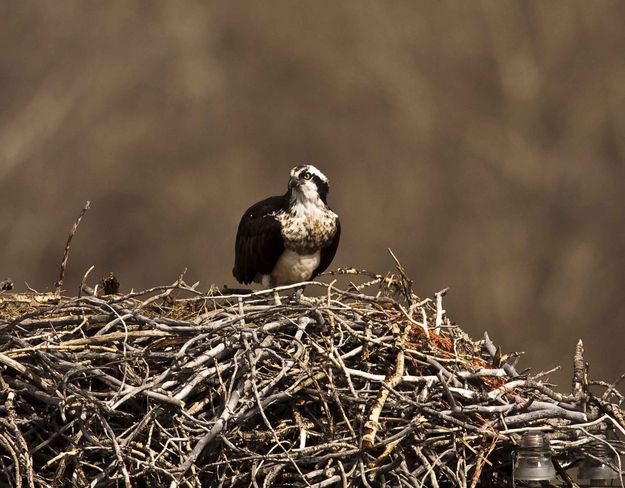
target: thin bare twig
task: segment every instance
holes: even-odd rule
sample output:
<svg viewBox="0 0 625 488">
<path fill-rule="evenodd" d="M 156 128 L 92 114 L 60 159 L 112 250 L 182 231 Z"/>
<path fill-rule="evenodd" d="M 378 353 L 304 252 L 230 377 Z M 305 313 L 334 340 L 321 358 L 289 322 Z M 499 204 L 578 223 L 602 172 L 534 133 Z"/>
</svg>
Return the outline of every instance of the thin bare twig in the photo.
<svg viewBox="0 0 625 488">
<path fill-rule="evenodd" d="M 90 201 L 87 201 L 85 205 L 79 214 L 72 227 L 68 236 L 63 256 L 60 267 L 59 279 L 55 284 L 55 292 L 59 294 L 63 285 L 64 278 L 70 250 L 72 240 L 76 232 L 81 220 L 90 207 Z"/>
</svg>

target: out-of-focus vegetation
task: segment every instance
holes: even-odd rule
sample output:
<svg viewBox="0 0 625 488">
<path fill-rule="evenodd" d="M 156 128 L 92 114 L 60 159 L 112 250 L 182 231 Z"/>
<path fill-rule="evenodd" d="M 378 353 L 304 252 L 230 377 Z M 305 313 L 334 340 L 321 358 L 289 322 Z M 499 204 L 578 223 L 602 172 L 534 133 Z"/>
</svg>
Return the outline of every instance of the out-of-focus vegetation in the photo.
<svg viewBox="0 0 625 488">
<path fill-rule="evenodd" d="M 221 2 L 115 1 L 100 3 L 72 1 L 52 3 L 41 1 L 4 2 L 0 10 L 0 276 L 41 289 L 52 289 L 69 226 L 87 198 L 93 203 L 73 243 L 66 284 L 72 291 L 91 263 L 101 277 L 114 269 L 124 287 L 144 287 L 171 281 L 186 267 L 189 280 L 232 284 L 233 237 L 242 211 L 260 198 L 285 191 L 289 167 L 296 163 L 314 161 L 331 178 L 331 203 L 342 219 L 343 238 L 334 264 L 384 271 L 393 267 L 385 249 L 391 246 L 416 281 L 415 290 L 422 296 L 449 285 L 448 311 L 475 336 L 486 330 L 507 349 L 527 349 L 527 363 L 541 369 L 564 363 L 567 379 L 576 338 L 583 338 L 596 373 L 608 379 L 624 370 L 625 307 L 624 155 L 625 151 L 625 2 L 584 2 Z"/>
</svg>

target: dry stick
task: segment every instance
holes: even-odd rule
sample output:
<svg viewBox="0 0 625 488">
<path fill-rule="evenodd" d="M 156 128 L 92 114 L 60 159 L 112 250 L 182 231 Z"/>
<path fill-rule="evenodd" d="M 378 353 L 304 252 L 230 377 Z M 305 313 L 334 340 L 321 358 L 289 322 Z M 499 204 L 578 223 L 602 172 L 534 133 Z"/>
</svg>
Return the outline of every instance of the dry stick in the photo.
<svg viewBox="0 0 625 488">
<path fill-rule="evenodd" d="M 444 295 L 448 292 L 449 288 L 444 289 L 435 293 L 436 299 L 436 311 L 435 328 L 434 330 L 436 334 L 440 334 L 440 329 L 444 322 L 444 318 L 446 311 L 443 307 L 442 303 L 442 299 Z"/>
<path fill-rule="evenodd" d="M 144 389 L 144 386 L 134 387 L 127 386 L 120 392 L 125 394 L 126 393 L 131 392 L 135 394 L 139 393 L 155 400 L 178 407 L 183 408 L 184 402 L 164 394 L 153 391 L 149 389 Z M 100 369 L 96 368 L 92 370 L 101 379 L 112 385 L 119 387 L 123 386 L 123 382 L 120 380 L 106 373 Z M 119 390 L 114 393 L 120 393 Z"/>
<path fill-rule="evenodd" d="M 451 408 L 452 412 L 456 413 L 461 411 L 461 407 L 458 406 L 451 392 L 443 375 L 442 371 L 439 371 L 438 374 L 439 382 L 443 388 L 443 392 L 448 401 Z"/>
<path fill-rule="evenodd" d="M 38 386 L 45 391 L 51 394 L 55 393 L 53 385 L 50 384 L 48 380 L 42 378 L 31 371 L 26 367 L 20 363 L 12 359 L 1 353 L 0 354 L 0 363 L 20 373 L 22 376 Z"/>
<path fill-rule="evenodd" d="M 610 403 L 600 400 L 596 399 L 600 406 L 606 413 L 610 414 L 612 420 L 617 428 L 620 427 L 619 429 L 625 436 L 625 413 L 618 405 Z"/>
<path fill-rule="evenodd" d="M 246 381 L 241 380 L 239 384 L 232 394 L 222 413 L 209 433 L 204 436 L 196 445 L 181 467 L 181 469 L 177 479 L 170 484 L 170 488 L 177 487 L 186 473 L 199 456 L 206 446 L 214 440 L 222 431 L 239 401 L 244 389 Z"/>
<path fill-rule="evenodd" d="M 118 465 L 122 470 L 125 486 L 127 488 L 131 488 L 130 477 L 124 461 L 120 447 L 114 432 L 105 418 L 102 418 L 102 423 L 105 430 L 112 442 Z"/>
<path fill-rule="evenodd" d="M 86 212 L 90 207 L 90 201 L 87 201 L 85 205 L 78 216 L 71 229 L 68 237 L 64 251 L 63 258 L 61 264 L 59 278 L 55 285 L 55 293 L 60 294 L 61 289 L 63 282 L 71 244 L 73 237 L 76 232 L 81 220 Z"/>
<path fill-rule="evenodd" d="M 402 290 L 407 301 L 407 302 L 412 303 L 412 295 L 413 297 L 411 286 L 412 286 L 412 282 L 408 277 L 405 272 L 404 268 L 398 259 L 389 247 L 388 251 L 392 257 L 395 262 L 397 271 L 399 272 L 401 278 L 401 282 Z"/>
<path fill-rule="evenodd" d="M 616 388 L 621 381 L 625 378 L 625 373 L 622 373 L 616 381 L 612 383 L 607 383 L 602 381 L 594 380 L 591 384 L 597 384 L 603 386 L 607 388 L 602 397 L 603 400 L 607 400 L 611 395 L 616 395 L 622 402 L 625 398 Z"/>
<path fill-rule="evenodd" d="M 552 461 L 557 472 L 560 477 L 565 481 L 566 485 L 570 488 L 581 488 L 571 477 L 556 458 L 553 456 Z"/>
<path fill-rule="evenodd" d="M 29 488 L 34 488 L 34 478 L 33 461 L 29 451 L 27 443 L 15 421 L 17 418 L 14 402 L 15 398 L 15 391 L 9 391 L 4 405 L 9 413 L 9 420 L 1 419 L 2 423 L 9 427 L 13 431 L 17 446 L 19 446 L 24 462 L 27 480 Z M 5 387 L 8 385 L 4 384 L 2 385 Z"/>
<path fill-rule="evenodd" d="M 34 475 L 32 463 L 32 459 L 28 452 L 27 444 L 20 431 L 13 421 L 8 421 L 4 419 L 0 418 L 0 426 L 4 426 L 6 430 L 13 430 L 13 445 L 17 450 L 18 446 L 20 451 L 16 453 L 18 457 L 22 459 L 21 463 L 23 466 L 25 471 L 24 475 L 26 476 L 28 485 L 29 488 L 34 488 Z"/>
<path fill-rule="evenodd" d="M 584 413 L 586 410 L 586 402 L 585 397 L 587 389 L 588 379 L 587 377 L 583 354 L 584 354 L 584 349 L 582 340 L 580 339 L 576 346 L 573 360 L 574 366 L 572 386 L 573 386 L 573 394 L 578 403 L 581 403 Z"/>
<path fill-rule="evenodd" d="M 378 421 L 385 404 L 386 400 L 390 393 L 389 389 L 381 388 L 372 406 L 369 417 L 365 423 L 364 433 L 362 441 L 363 448 L 368 449 L 374 445 L 377 432 L 380 426 Z M 399 327 L 393 323 L 393 331 L 397 336 L 397 345 L 399 349 L 396 356 L 395 367 L 394 372 L 387 377 L 386 383 L 393 389 L 401 382 L 404 371 L 404 360 L 405 358 L 403 341 L 404 337 L 400 335 Z M 406 331 L 410 330 L 407 327 Z"/>
<path fill-rule="evenodd" d="M 280 447 L 290 462 L 298 472 L 308 487 L 311 484 L 305 479 L 301 470 L 288 451 L 288 449 L 283 446 L 283 442 L 279 438 L 275 430 L 271 424 L 264 411 L 259 393 L 256 384 L 256 380 L 257 374 L 255 365 L 256 361 L 255 355 L 250 350 L 248 341 L 243 336 L 243 341 L 247 350 L 249 367 L 251 371 L 251 384 L 254 395 L 259 411 L 264 422 L 271 432 L 275 441 L 276 445 Z"/>
<path fill-rule="evenodd" d="M 421 308 L 422 316 L 422 322 L 420 323 L 413 319 L 412 315 L 413 311 L 417 308 L 416 304 L 411 305 L 408 312 L 400 303 L 399 307 L 401 311 L 408 320 L 412 323 L 422 328 L 423 331 L 426 338 L 429 339 L 430 335 L 427 322 L 427 318 L 426 313 L 424 308 Z"/>
<path fill-rule="evenodd" d="M 421 448 L 415 446 L 413 449 L 415 453 L 423 465 L 426 469 L 425 475 L 424 473 L 423 478 L 424 479 L 429 476 L 433 488 L 438 488 L 438 483 L 436 478 L 436 474 L 434 470 L 434 466 L 431 464 L 427 458 L 422 452 Z M 422 486 L 425 484 L 423 480 L 420 485 Z"/>
<path fill-rule="evenodd" d="M 17 453 L 14 448 L 14 442 L 9 438 L 5 437 L 0 431 L 0 447 L 3 447 L 4 449 L 10 456 L 13 461 L 14 469 L 14 474 L 16 485 L 16 487 L 21 488 L 22 484 L 22 477 L 20 468 L 20 464 Z M 8 475 L 7 469 L 3 469 L 4 474 Z"/>
<path fill-rule="evenodd" d="M 489 336 L 487 332 L 484 332 L 484 344 L 489 354 L 494 358 L 497 352 L 497 348 L 492 341 Z M 506 362 L 507 363 L 503 363 L 502 368 L 507 372 L 510 377 L 517 377 L 518 373 L 513 366 Z"/>
<path fill-rule="evenodd" d="M 241 379 L 237 387 L 232 393 L 221 414 L 210 431 L 198 442 L 183 464 L 177 478 L 170 483 L 170 488 L 174 488 L 178 486 L 186 473 L 198 458 L 206 446 L 209 444 L 222 432 L 240 400 L 242 394 L 250 388 L 249 379 L 245 380 Z M 254 353 L 256 360 L 259 360 L 263 348 L 268 346 L 272 343 L 273 336 L 267 336 Z"/>
</svg>

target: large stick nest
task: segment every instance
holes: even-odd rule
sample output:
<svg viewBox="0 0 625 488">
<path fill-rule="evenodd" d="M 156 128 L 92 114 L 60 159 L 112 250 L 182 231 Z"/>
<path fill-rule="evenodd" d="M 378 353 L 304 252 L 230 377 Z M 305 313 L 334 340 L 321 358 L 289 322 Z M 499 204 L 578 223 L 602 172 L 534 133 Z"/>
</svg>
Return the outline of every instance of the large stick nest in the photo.
<svg viewBox="0 0 625 488">
<path fill-rule="evenodd" d="M 104 295 L 84 285 L 78 298 L 53 294 L 0 294 L 0 461 L 2 486 L 315 486 L 507 486 L 511 470 L 511 454 L 524 430 L 539 429 L 548 434 L 559 473 L 589 455 L 588 446 L 599 441 L 620 452 L 623 446 L 614 434 L 625 430 L 620 394 L 612 384 L 589 381 L 581 343 L 575 352 L 573 390 L 562 394 L 544 382 L 544 375 L 531 376 L 517 370 L 489 339 L 474 341 L 445 316 L 442 291 L 430 299 L 419 299 L 399 266 L 398 275 L 363 275 L 350 270 L 337 271 L 363 283 L 345 285 L 346 291 L 324 283 L 309 283 L 303 295 L 293 287 L 279 288 L 281 305 L 270 291 L 228 296 L 216 290 L 202 294 L 181 279 L 171 285 L 136 293 Z"/>
</svg>

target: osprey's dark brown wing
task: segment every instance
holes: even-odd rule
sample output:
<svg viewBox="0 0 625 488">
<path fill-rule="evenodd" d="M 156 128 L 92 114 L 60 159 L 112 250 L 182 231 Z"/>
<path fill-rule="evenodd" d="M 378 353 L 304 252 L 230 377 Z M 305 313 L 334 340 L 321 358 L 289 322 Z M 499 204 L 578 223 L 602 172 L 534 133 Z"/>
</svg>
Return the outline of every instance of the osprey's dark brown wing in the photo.
<svg viewBox="0 0 625 488">
<path fill-rule="evenodd" d="M 233 274 L 238 281 L 245 284 L 251 283 L 259 275 L 270 274 L 284 249 L 280 223 L 274 218 L 275 213 L 283 209 L 285 204 L 285 198 L 281 196 L 268 198 L 250 207 L 244 214 L 240 222 L 236 236 L 235 253 L 235 262 L 233 270 Z"/>
<path fill-rule="evenodd" d="M 336 253 L 339 243 L 341 231 L 340 222 L 338 218 L 336 220 L 336 231 L 334 235 L 326 245 L 326 246 L 321 249 L 320 254 L 320 261 L 319 265 L 312 274 L 311 279 L 312 279 L 324 271 L 325 271 L 332 261 Z"/>
</svg>

